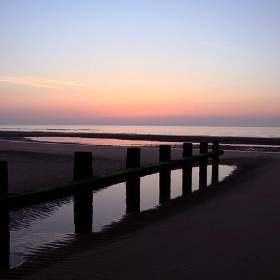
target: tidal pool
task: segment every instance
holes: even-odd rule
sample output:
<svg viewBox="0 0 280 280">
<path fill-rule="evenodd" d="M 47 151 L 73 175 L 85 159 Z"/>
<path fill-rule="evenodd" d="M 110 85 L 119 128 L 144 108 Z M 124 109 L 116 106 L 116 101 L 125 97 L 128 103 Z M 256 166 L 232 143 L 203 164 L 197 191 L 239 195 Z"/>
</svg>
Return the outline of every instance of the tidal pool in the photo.
<svg viewBox="0 0 280 280">
<path fill-rule="evenodd" d="M 75 197 L 67 198 L 9 212 L 10 221 L 6 231 L 10 232 L 10 252 L 7 252 L 5 256 L 8 260 L 11 268 L 19 265 L 24 262 L 29 261 L 29 257 L 41 247 L 56 242 L 66 242 L 70 240 L 80 233 L 81 229 L 79 225 L 79 214 L 74 213 L 74 208 Z M 100 231 L 114 222 L 119 221 L 126 215 L 127 211 L 126 182 L 112 185 L 97 192 L 90 192 L 91 197 L 89 214 L 83 215 L 82 223 L 86 222 L 86 226 L 82 226 L 82 232 L 85 228 L 87 233 Z M 142 211 L 156 207 L 162 202 L 160 200 L 159 173 L 157 173 L 140 178 L 140 195 L 139 210 Z M 182 195 L 182 170 L 171 170 L 170 181 L 170 200 Z M 219 181 L 221 181 L 235 170 L 235 166 L 220 165 L 219 170 Z M 192 191 L 198 190 L 199 184 L 199 167 L 193 167 L 192 172 Z M 207 170 L 208 172 L 208 186 L 211 182 L 211 166 L 209 165 Z M 0 244 L 0 248 L 5 245 Z"/>
</svg>

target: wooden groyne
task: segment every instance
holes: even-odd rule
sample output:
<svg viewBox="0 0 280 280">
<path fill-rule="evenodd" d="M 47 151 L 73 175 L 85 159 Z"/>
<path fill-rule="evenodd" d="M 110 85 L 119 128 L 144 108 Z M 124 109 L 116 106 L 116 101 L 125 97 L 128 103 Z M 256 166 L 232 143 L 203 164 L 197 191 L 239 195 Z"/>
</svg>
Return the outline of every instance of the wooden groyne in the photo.
<svg viewBox="0 0 280 280">
<path fill-rule="evenodd" d="M 75 152 L 74 157 L 73 181 L 68 183 L 44 187 L 18 193 L 9 194 L 8 187 L 8 163 L 5 161 L 0 161 L 0 261 L 0 272 L 10 268 L 9 260 L 10 246 L 9 212 L 13 210 L 68 196 L 74 196 L 74 217 L 75 233 L 80 234 L 88 234 L 92 232 L 93 200 L 92 191 L 101 189 L 108 186 L 122 182 L 126 182 L 126 213 L 140 212 L 140 178 L 149 174 L 159 173 L 159 202 L 160 204 L 170 200 L 171 188 L 171 170 L 176 169 L 182 169 L 182 192 L 183 196 L 188 195 L 192 192 L 192 168 L 195 164 L 199 164 L 199 188 L 202 189 L 207 186 L 207 168 L 208 162 L 211 158 L 212 172 L 212 183 L 217 182 L 219 173 L 219 156 L 223 154 L 223 151 L 219 149 L 219 141 L 213 141 L 211 151 L 208 150 L 208 142 L 200 142 L 200 153 L 193 156 L 193 147 L 192 143 L 183 143 L 182 158 L 171 160 L 171 145 L 160 145 L 159 150 L 159 162 L 149 165 L 141 166 L 141 150 L 139 147 L 127 148 L 126 169 L 121 171 L 99 176 L 93 176 L 92 171 L 92 154 L 87 152 Z"/>
<path fill-rule="evenodd" d="M 213 141 L 212 147 L 212 151 L 208 151 L 208 142 L 200 142 L 200 153 L 192 156 L 192 143 L 183 143 L 183 157 L 179 159 L 171 160 L 171 147 L 168 145 L 160 145 L 159 152 L 159 162 L 150 165 L 140 166 L 141 149 L 139 147 L 127 148 L 126 169 L 100 176 L 92 176 L 92 154 L 85 152 L 75 152 L 73 177 L 74 181 L 68 183 L 43 187 L 37 188 L 22 192 L 9 194 L 8 189 L 8 163 L 5 161 L 0 161 L 0 208 L 4 207 L 13 210 L 47 201 L 50 200 L 73 195 L 78 192 L 85 189 L 94 190 L 98 190 L 113 184 L 119 183 L 125 181 L 130 177 L 136 175 L 140 177 L 160 172 L 163 173 L 169 170 L 181 168 L 183 172 L 183 193 L 188 194 L 191 189 L 191 177 L 193 164 L 198 163 L 200 170 L 199 174 L 200 188 L 205 187 L 207 180 L 207 168 L 208 160 L 212 158 L 212 183 L 218 182 L 219 156 L 223 154 L 223 150 L 219 150 L 219 141 Z"/>
</svg>

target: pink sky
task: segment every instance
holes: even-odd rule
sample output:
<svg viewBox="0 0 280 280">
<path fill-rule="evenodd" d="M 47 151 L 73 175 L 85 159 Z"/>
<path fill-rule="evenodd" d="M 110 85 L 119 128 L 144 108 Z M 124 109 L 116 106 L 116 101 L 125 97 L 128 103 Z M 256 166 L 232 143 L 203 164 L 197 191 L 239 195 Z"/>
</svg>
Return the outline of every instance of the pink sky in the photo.
<svg viewBox="0 0 280 280">
<path fill-rule="evenodd" d="M 240 125 L 253 117 L 255 126 L 259 122 L 275 126 L 280 119 L 280 86 L 278 74 L 280 70 L 280 42 L 279 31 L 280 21 L 278 13 L 280 5 L 274 1 L 263 2 L 248 0 L 239 3 L 231 1 L 186 1 L 179 1 L 176 5 L 171 1 L 109 1 L 111 5 L 86 1 L 72 2 L 51 0 L 46 3 L 28 1 L 24 3 L 12 0 L 2 3 L 0 14 L 1 22 L 0 37 L 1 42 L 0 49 L 1 66 L 0 71 L 0 124 L 35 123 L 63 123 L 67 120 L 76 123 L 113 123 L 144 119 L 146 123 L 153 124 L 154 120 L 162 118 L 163 125 L 168 117 L 175 121 L 185 119 L 186 125 L 200 123 L 203 118 L 206 124 L 211 118 L 214 125 L 218 123 L 231 124 L 231 120 L 238 120 Z"/>
</svg>

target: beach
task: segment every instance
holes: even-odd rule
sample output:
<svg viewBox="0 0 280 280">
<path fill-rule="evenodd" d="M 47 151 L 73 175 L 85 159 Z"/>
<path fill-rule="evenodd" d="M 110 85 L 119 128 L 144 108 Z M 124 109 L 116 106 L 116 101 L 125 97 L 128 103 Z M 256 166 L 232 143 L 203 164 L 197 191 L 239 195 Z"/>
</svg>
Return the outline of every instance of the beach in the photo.
<svg viewBox="0 0 280 280">
<path fill-rule="evenodd" d="M 170 279 L 217 280 L 280 279 L 280 86 L 278 74 L 280 70 L 279 36 L 280 16 L 280 1 L 114 1 L 38 1 L 0 0 L 1 29 L 0 108 L 0 280 L 42 280 L 46 279 L 69 280 L 166 280 Z"/>
<path fill-rule="evenodd" d="M 279 279 L 280 274 L 279 263 L 280 257 L 277 249 L 280 245 L 280 229 L 278 220 L 280 189 L 279 191 L 280 153 L 273 153 L 234 151 L 226 151 L 220 158 L 220 163 L 238 166 L 236 172 L 225 180 L 217 184 L 213 190 L 200 195 L 197 200 L 186 202 L 183 198 L 174 201 L 156 211 L 148 211 L 119 225 L 119 230 L 97 238 L 89 236 L 79 241 L 73 248 L 79 247 L 78 253 L 72 248 L 63 257 L 38 268 L 30 267 L 21 275 L 21 268 L 11 272 L 9 277 L 21 279 L 115 279 L 184 279 L 188 277 L 194 279 L 204 279 L 209 276 L 219 279 Z M 24 141 L 5 141 L 0 141 L 0 160 L 7 160 L 9 165 L 9 182 L 10 192 L 18 192 L 40 186 L 68 182 L 73 178 L 74 151 L 88 151 L 93 153 L 93 173 L 97 175 L 125 169 L 126 147 L 39 143 Z M 144 147 L 141 150 L 141 165 L 158 162 L 158 148 Z M 172 159 L 182 157 L 182 149 L 172 149 Z"/>
<path fill-rule="evenodd" d="M 20 137 L 27 137 L 35 134 L 31 132 L 26 132 L 20 136 L 16 133 L 5 133 L 0 134 L 0 160 L 8 161 L 9 179 L 9 189 L 11 193 L 22 191 L 37 187 L 68 182 L 70 182 L 73 178 L 74 152 L 79 151 L 91 152 L 93 157 L 93 175 L 99 175 L 125 169 L 126 151 L 128 147 L 112 146 L 101 146 L 55 143 L 48 143 L 24 140 Z M 236 151 L 227 151 L 221 158 L 222 163 L 234 165 L 241 164 L 253 156 L 255 158 L 260 158 L 269 156 L 273 157 L 278 153 L 264 153 L 256 151 L 247 153 L 242 151 L 234 150 Z M 141 165 L 145 165 L 158 162 L 158 148 L 152 147 L 141 147 Z M 249 138 L 237 138 L 234 143 L 255 143 L 262 144 L 265 140 L 262 138 L 256 138 L 252 140 Z M 173 148 L 171 155 L 172 159 L 182 158 L 182 148 Z M 192 140 L 211 141 L 211 137 L 202 138 L 194 137 L 184 137 L 184 140 L 191 142 Z M 222 143 L 228 143 L 233 141 L 233 138 L 215 137 Z M 156 138 L 165 141 L 175 140 L 176 138 L 164 136 L 157 136 Z M 124 138 L 139 139 L 139 135 L 126 136 Z M 150 140 L 155 139 L 151 134 L 150 138 L 146 136 L 145 139 Z M 277 143 L 278 139 L 271 139 L 271 142 Z M 52 133 L 46 136 L 52 136 Z M 102 136 L 107 137 L 107 135 Z"/>
</svg>

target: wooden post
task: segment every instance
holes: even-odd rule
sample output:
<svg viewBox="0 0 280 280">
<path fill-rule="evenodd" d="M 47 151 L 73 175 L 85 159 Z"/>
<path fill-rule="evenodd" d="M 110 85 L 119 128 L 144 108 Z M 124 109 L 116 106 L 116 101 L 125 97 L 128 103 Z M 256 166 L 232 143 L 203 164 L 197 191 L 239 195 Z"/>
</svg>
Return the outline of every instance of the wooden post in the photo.
<svg viewBox="0 0 280 280">
<path fill-rule="evenodd" d="M 90 152 L 75 152 L 74 155 L 74 171 L 73 178 L 74 180 L 87 179 L 92 177 L 92 153 Z"/>
<path fill-rule="evenodd" d="M 212 183 L 218 182 L 219 178 L 219 155 L 214 155 L 212 158 Z M 215 140 L 214 140 L 212 144 L 212 151 L 219 151 L 219 141 Z"/>
<path fill-rule="evenodd" d="M 184 163 L 182 169 L 182 194 L 185 195 L 186 195 L 192 192 L 192 165 L 191 161 L 187 161 L 189 162 Z M 190 157 L 192 157 L 192 143 L 183 143 L 183 158 Z"/>
<path fill-rule="evenodd" d="M 132 148 L 127 148 L 126 166 L 127 169 L 135 168 L 139 168 L 140 166 L 140 157 L 141 151 L 139 147 L 130 147 Z"/>
<path fill-rule="evenodd" d="M 159 148 L 159 160 L 160 162 L 169 161 L 171 160 L 171 146 L 169 145 L 160 145 Z"/>
<path fill-rule="evenodd" d="M 9 210 L 5 208 L 0 207 L 0 271 L 10 270 L 10 241 L 9 220 Z M 0 161 L 0 196 L 3 196 L 8 195 L 8 165 L 7 161 Z"/>
<path fill-rule="evenodd" d="M 137 174 L 132 174 L 126 181 L 126 213 L 136 212 L 140 212 L 140 176 Z M 139 168 L 141 159 L 141 157 L 140 159 L 141 151 L 139 147 L 133 147 L 127 149 L 126 168 L 128 169 L 135 168 Z"/>
<path fill-rule="evenodd" d="M 74 215 L 75 233 L 80 234 L 87 234 L 92 233 L 92 221 L 93 211 L 93 195 L 91 190 L 85 189 L 80 191 L 74 195 Z M 75 155 L 74 164 L 74 172 L 73 179 L 76 180 L 88 179 L 92 177 L 92 153 L 88 152 L 75 152 L 74 157 Z"/>
<path fill-rule="evenodd" d="M 6 209 L 0 208 L 0 272 L 2 271 L 9 270 L 10 268 L 10 240 L 9 221 L 9 213 L 8 209 Z"/>
<path fill-rule="evenodd" d="M 160 205 L 162 203 L 170 200 L 171 192 L 171 170 L 168 168 L 162 168 L 162 169 L 159 173 L 159 201 Z M 171 159 L 171 146 L 169 145 L 160 145 L 159 148 L 159 161 L 161 162 L 170 161 Z"/>
<path fill-rule="evenodd" d="M 8 165 L 7 161 L 0 161 L 0 196 L 8 195 Z"/>
<path fill-rule="evenodd" d="M 207 186 L 207 164 L 208 160 L 206 157 L 205 159 L 201 159 L 199 163 L 199 189 L 203 188 Z M 208 151 L 208 143 L 206 142 L 201 142 L 200 145 L 200 154 L 206 154 Z"/>
</svg>

